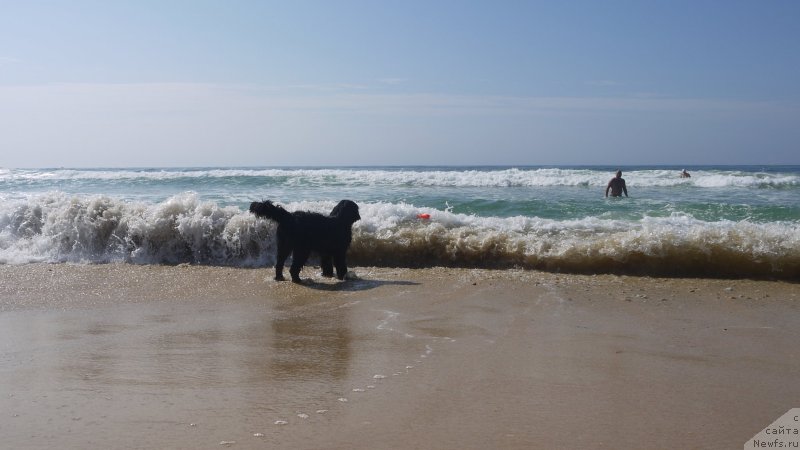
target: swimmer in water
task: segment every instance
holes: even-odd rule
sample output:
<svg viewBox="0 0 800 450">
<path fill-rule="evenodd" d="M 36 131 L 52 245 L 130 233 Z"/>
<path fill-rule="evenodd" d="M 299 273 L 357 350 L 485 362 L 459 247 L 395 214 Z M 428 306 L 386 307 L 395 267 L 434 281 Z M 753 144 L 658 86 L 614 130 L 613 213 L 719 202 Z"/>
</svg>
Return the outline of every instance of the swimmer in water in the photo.
<svg viewBox="0 0 800 450">
<path fill-rule="evenodd" d="M 605 197 L 609 197 L 609 190 L 611 190 L 611 197 L 621 197 L 623 192 L 627 198 L 628 196 L 625 180 L 622 177 L 622 173 L 620 169 L 616 173 L 616 177 L 610 180 L 605 191 Z"/>
</svg>

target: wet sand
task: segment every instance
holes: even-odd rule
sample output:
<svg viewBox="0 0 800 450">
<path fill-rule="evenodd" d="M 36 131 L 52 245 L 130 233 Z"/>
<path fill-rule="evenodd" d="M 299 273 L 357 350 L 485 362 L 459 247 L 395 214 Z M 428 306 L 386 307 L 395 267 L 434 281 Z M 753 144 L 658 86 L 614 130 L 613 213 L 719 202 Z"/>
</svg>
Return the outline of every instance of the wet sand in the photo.
<svg viewBox="0 0 800 450">
<path fill-rule="evenodd" d="M 676 448 L 741 448 L 747 440 L 791 408 L 800 406 L 800 289 L 785 282 L 562 275 L 527 271 L 355 268 L 360 280 L 342 283 L 316 278 L 303 285 L 270 281 L 271 270 L 181 266 L 31 264 L 0 267 L 0 437 L 4 448 L 291 448 L 295 449 Z M 311 267 L 302 276 L 314 277 Z"/>
</svg>

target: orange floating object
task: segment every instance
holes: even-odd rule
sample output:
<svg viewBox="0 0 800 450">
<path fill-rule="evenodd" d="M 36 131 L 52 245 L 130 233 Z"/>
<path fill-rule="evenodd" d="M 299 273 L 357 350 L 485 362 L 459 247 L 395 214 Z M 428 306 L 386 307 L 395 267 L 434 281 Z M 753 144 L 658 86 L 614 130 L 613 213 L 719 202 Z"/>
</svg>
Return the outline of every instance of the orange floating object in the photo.
<svg viewBox="0 0 800 450">
<path fill-rule="evenodd" d="M 422 213 L 417 215 L 417 216 L 419 219 L 423 219 L 426 220 L 431 218 L 430 214 L 426 213 Z"/>
</svg>

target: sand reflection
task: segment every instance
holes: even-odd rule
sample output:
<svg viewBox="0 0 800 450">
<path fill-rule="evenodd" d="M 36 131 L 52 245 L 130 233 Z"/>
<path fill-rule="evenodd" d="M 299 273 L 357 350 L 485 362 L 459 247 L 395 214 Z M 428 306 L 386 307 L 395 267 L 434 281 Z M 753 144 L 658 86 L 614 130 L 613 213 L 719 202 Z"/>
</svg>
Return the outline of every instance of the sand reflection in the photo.
<svg viewBox="0 0 800 450">
<path fill-rule="evenodd" d="M 347 375 L 352 355 L 352 336 L 349 325 L 348 308 L 329 308 L 319 307 L 315 312 L 306 309 L 302 312 L 293 311 L 288 308 L 271 320 L 271 329 L 274 335 L 273 350 L 270 355 L 268 370 L 272 377 L 283 380 L 290 379 L 343 380 Z"/>
<path fill-rule="evenodd" d="M 155 389 L 171 389 L 189 384 L 193 386 L 236 386 L 244 388 L 254 388 L 279 383 L 309 381 L 328 382 L 345 378 L 352 358 L 352 335 L 349 327 L 348 308 L 332 308 L 320 305 L 302 306 L 288 304 L 275 309 L 260 308 L 247 311 L 227 311 L 223 308 L 193 308 L 189 305 L 167 311 L 145 312 L 134 309 L 112 317 L 63 317 L 48 326 L 65 346 L 53 357 L 58 368 L 57 377 L 64 385 L 91 384 L 93 388 L 120 386 L 149 386 Z"/>
</svg>

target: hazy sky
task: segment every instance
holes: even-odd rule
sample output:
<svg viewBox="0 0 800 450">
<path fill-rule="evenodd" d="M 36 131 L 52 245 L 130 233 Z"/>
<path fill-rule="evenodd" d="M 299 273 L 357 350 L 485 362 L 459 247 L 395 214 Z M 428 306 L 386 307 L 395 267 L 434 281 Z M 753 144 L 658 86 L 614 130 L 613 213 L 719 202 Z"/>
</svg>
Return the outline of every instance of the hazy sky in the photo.
<svg viewBox="0 0 800 450">
<path fill-rule="evenodd" d="M 673 1 L 361 1 L 94 1 L 0 0 L 0 167 L 189 166 L 522 164 L 800 164 L 800 1 Z"/>
</svg>

